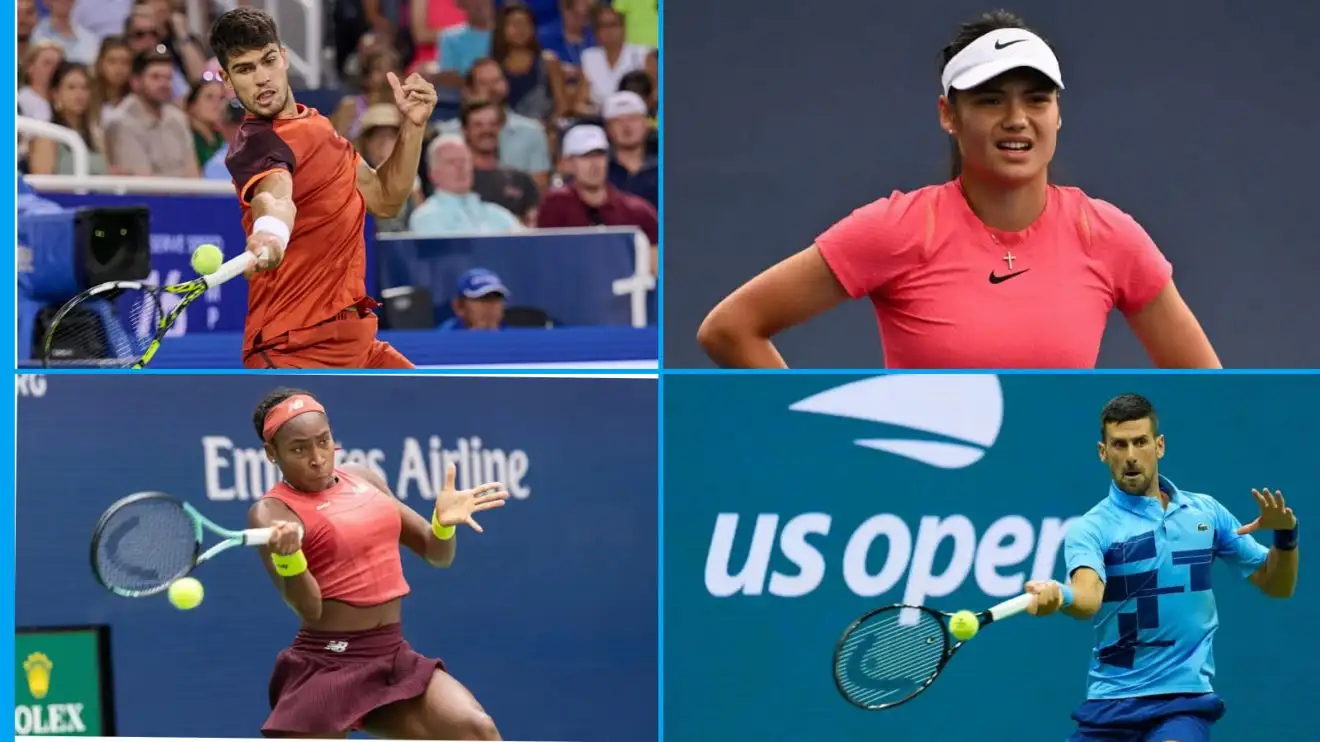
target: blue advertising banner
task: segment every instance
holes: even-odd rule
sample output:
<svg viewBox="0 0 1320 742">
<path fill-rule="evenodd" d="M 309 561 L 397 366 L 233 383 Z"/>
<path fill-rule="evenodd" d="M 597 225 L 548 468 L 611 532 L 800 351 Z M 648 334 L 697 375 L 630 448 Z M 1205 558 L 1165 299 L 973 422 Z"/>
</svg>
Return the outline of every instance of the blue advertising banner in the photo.
<svg viewBox="0 0 1320 742">
<path fill-rule="evenodd" d="M 565 234 L 557 230 L 550 233 L 439 238 L 384 236 L 376 244 L 382 287 L 420 285 L 429 289 L 440 322 L 453 314 L 449 304 L 455 296 L 460 275 L 473 268 L 485 268 L 498 274 L 511 293 L 509 300 L 511 306 L 535 307 L 548 313 L 557 323 L 571 325 L 631 325 L 636 304 L 645 309 L 649 324 L 656 324 L 655 295 L 637 275 L 634 229 L 610 229 L 593 233 L 583 230 Z"/>
<path fill-rule="evenodd" d="M 457 462 L 461 488 L 493 479 L 504 482 L 512 495 L 507 506 L 479 519 L 486 532 L 461 531 L 457 561 L 447 570 L 434 570 L 407 554 L 404 632 L 417 651 L 442 658 L 492 715 L 505 738 L 599 742 L 657 739 L 657 392 L 655 379 L 305 376 L 281 381 L 311 390 L 326 404 L 344 459 L 376 469 L 407 504 L 427 514 L 447 461 Z M 248 508 L 279 476 L 263 454 L 251 418 L 256 403 L 282 380 L 254 376 L 22 375 L 18 377 L 17 534 L 17 626 L 111 625 L 117 733 L 127 736 L 255 737 L 269 709 L 266 686 L 275 656 L 294 636 L 298 619 L 281 601 L 252 553 L 224 554 L 195 573 L 207 589 L 204 604 L 184 614 L 163 598 L 116 598 L 96 584 L 88 567 L 87 539 L 98 516 L 115 499 L 137 491 L 158 489 L 187 499 L 223 527 L 243 527 Z"/>
<path fill-rule="evenodd" d="M 682 742 L 810 739 L 965 740 L 969 742 L 1061 742 L 1073 731 L 1069 714 L 1083 699 L 1092 646 L 1091 625 L 1060 615 L 1040 619 L 1025 615 L 987 628 L 961 649 L 929 692 L 889 712 L 865 712 L 848 704 L 835 689 L 830 667 L 834 643 L 849 622 L 866 611 L 892 602 L 926 604 L 944 610 L 980 610 L 1020 592 L 1026 579 L 1064 578 L 1060 546 L 1067 523 L 1105 497 L 1111 479 L 1097 452 L 1100 409 L 1124 391 L 1142 393 L 1156 404 L 1168 446 L 1160 471 L 1184 489 L 1213 495 L 1244 522 L 1257 515 L 1251 488 L 1280 488 L 1303 521 L 1315 507 L 1314 445 L 1320 378 L 1304 376 L 930 375 L 880 376 L 670 376 L 665 380 L 664 647 L 665 737 Z M 1213 576 L 1220 614 L 1214 683 L 1229 707 L 1214 736 L 1228 741 L 1314 738 L 1314 667 L 1320 656 L 1304 639 L 1320 603 L 1320 584 L 1306 568 L 1292 600 L 1268 599 L 1230 569 L 1216 565 Z"/>
</svg>

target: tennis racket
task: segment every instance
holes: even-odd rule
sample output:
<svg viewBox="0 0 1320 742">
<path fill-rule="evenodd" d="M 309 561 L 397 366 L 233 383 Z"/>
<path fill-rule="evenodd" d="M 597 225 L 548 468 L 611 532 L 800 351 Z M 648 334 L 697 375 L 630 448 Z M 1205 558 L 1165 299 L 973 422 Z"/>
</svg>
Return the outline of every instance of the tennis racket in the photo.
<svg viewBox="0 0 1320 742">
<path fill-rule="evenodd" d="M 197 566 L 234 547 L 266 545 L 272 537 L 273 528 L 260 528 L 235 531 L 222 528 L 206 518 L 191 505 L 169 495 L 156 492 L 141 492 L 115 502 L 101 517 L 95 527 L 91 543 L 91 564 L 98 582 L 113 593 L 126 597 L 145 597 L 163 592 L 175 581 L 190 574 Z M 222 540 L 203 552 L 204 531 L 220 536 Z"/>
<path fill-rule="evenodd" d="M 44 367 L 92 367 L 141 369 L 149 363 L 166 335 L 189 305 L 201 297 L 210 289 L 241 275 L 255 265 L 256 257 L 247 251 L 223 263 L 215 272 L 184 283 L 158 286 L 136 281 L 118 281 L 103 283 L 83 291 L 64 304 L 55 315 L 44 337 L 41 360 Z"/>
<path fill-rule="evenodd" d="M 892 708 L 911 700 L 930 686 L 965 642 L 955 640 L 949 629 L 949 619 L 954 615 L 923 606 L 895 604 L 870 611 L 850 624 L 836 644 L 834 655 L 834 679 L 839 692 L 851 703 L 866 710 L 882 710 Z M 976 614 L 980 627 L 1019 614 L 1027 608 L 1032 596 L 1024 593 Z"/>
</svg>

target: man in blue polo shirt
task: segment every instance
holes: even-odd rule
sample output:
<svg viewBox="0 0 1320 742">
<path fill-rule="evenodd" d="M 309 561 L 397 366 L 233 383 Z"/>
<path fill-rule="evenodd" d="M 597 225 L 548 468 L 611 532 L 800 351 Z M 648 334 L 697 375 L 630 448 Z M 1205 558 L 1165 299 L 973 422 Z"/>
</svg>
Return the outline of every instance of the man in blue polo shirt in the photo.
<svg viewBox="0 0 1320 742">
<path fill-rule="evenodd" d="M 1072 715 L 1079 726 L 1069 742 L 1203 742 L 1209 739 L 1209 727 L 1224 714 L 1224 703 L 1210 686 L 1214 673 L 1213 640 L 1219 624 L 1211 583 L 1212 562 L 1220 558 L 1270 597 L 1290 597 L 1298 580 L 1297 520 L 1279 492 L 1253 490 L 1260 516 L 1246 527 L 1212 496 L 1180 490 L 1157 470 L 1166 448 L 1156 413 L 1148 399 L 1127 393 L 1110 401 L 1102 411 L 1100 457 L 1108 466 L 1113 480 L 1107 497 L 1069 527 L 1063 546 L 1070 587 L 1050 581 L 1028 583 L 1027 590 L 1038 597 L 1029 611 L 1042 616 L 1061 609 L 1076 618 L 1093 621 L 1097 642 L 1089 674 L 1087 698 Z M 1268 550 L 1248 534 L 1273 530 L 1273 548 Z"/>
</svg>

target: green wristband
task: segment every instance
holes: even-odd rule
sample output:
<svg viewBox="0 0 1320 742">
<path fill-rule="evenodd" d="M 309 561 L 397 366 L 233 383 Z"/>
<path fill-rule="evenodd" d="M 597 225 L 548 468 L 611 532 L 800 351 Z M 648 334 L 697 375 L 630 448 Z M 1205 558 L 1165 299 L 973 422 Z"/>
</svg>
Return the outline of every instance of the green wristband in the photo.
<svg viewBox="0 0 1320 742">
<path fill-rule="evenodd" d="M 283 577 L 294 577 L 306 571 L 308 564 L 303 550 L 299 550 L 290 555 L 271 554 L 271 560 L 277 573 Z"/>
</svg>

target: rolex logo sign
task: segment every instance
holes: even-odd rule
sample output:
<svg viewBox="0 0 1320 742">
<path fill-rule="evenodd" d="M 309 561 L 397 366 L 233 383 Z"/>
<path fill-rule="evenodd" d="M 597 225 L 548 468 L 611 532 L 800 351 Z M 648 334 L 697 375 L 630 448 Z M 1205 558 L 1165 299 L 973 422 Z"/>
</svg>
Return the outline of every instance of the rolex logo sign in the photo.
<svg viewBox="0 0 1320 742">
<path fill-rule="evenodd" d="M 23 664 L 29 691 L 34 699 L 39 700 L 45 698 L 49 691 L 51 674 L 53 664 L 47 656 L 39 651 L 29 655 Z"/>
<path fill-rule="evenodd" d="M 102 693 L 109 678 L 105 676 L 103 635 L 109 632 L 99 627 L 70 627 L 48 629 L 20 628 L 15 632 L 14 671 L 14 733 L 18 736 L 113 736 L 113 719 L 107 716 Z"/>
</svg>

